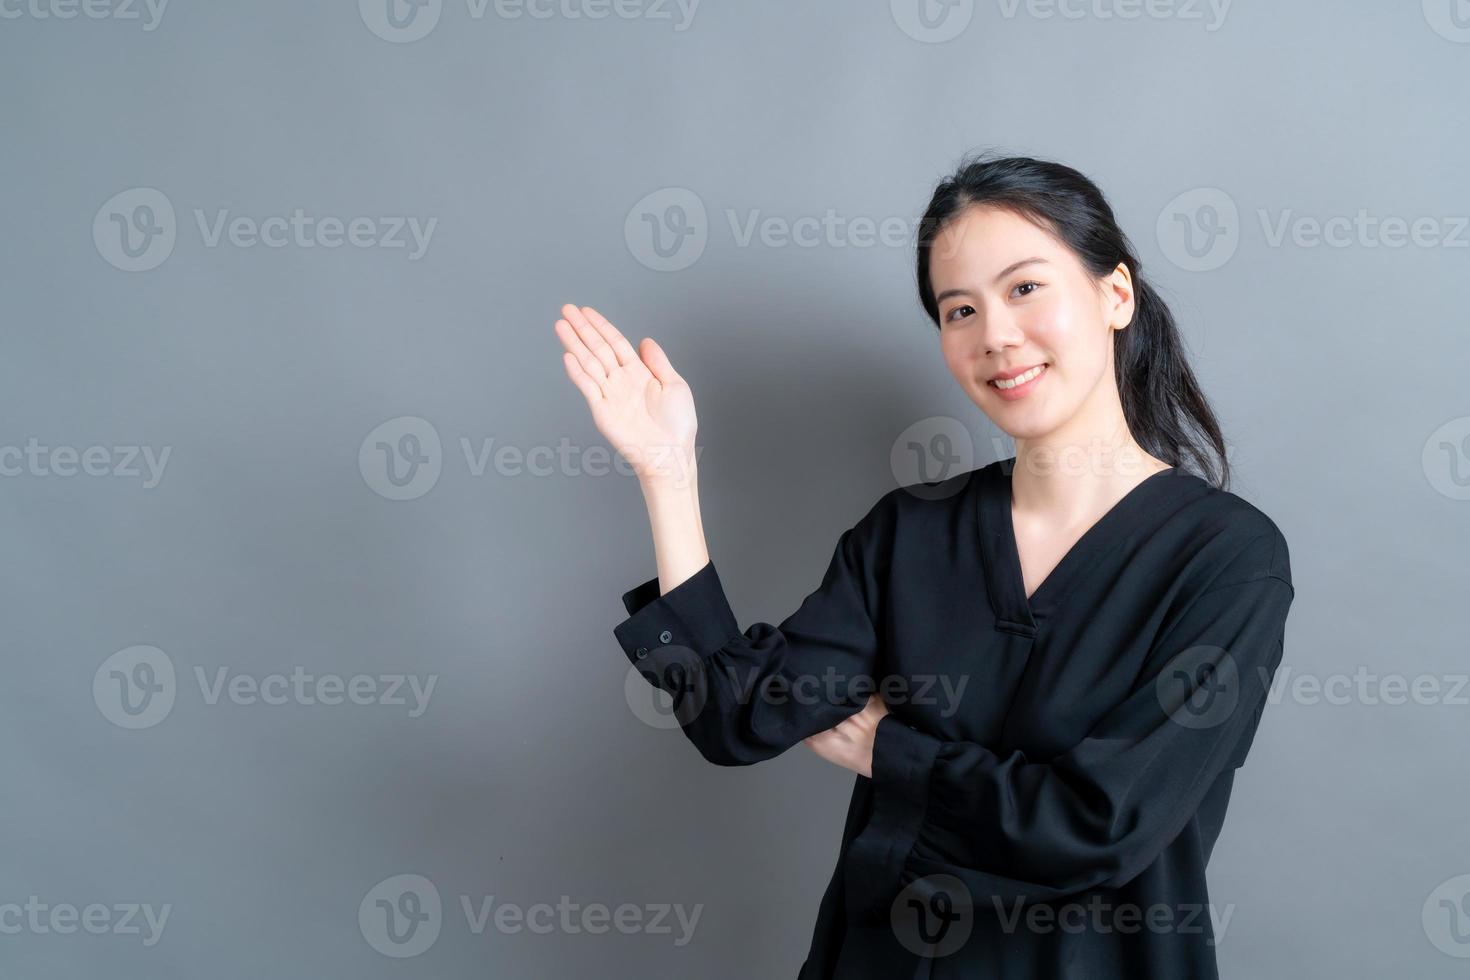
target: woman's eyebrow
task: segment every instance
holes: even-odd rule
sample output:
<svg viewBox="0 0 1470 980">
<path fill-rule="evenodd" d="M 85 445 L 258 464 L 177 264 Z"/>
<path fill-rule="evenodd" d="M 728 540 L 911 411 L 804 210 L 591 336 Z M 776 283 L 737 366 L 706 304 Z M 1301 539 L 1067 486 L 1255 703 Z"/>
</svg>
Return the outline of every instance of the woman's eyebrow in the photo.
<svg viewBox="0 0 1470 980">
<path fill-rule="evenodd" d="M 1032 263 L 1046 263 L 1046 259 L 1039 256 L 1033 256 L 1015 262 L 1000 271 L 993 279 L 993 283 L 997 283 L 1017 270 Z M 936 296 L 935 300 L 937 304 L 953 296 L 969 294 L 969 290 L 962 288 L 953 288 L 944 291 Z"/>
</svg>

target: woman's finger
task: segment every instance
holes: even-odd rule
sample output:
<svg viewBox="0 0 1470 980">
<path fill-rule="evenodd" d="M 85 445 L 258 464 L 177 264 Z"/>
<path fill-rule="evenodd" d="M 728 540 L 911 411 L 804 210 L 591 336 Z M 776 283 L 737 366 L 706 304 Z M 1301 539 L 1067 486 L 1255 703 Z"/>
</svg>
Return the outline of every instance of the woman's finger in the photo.
<svg viewBox="0 0 1470 980">
<path fill-rule="evenodd" d="M 636 352 L 625 336 L 593 307 L 582 307 L 582 312 L 611 348 L 619 364 L 625 366 L 639 359 Z"/>
<path fill-rule="evenodd" d="M 564 352 L 563 357 L 564 366 L 571 380 L 584 395 L 590 405 L 605 398 L 605 394 L 598 382 L 583 370 L 577 358 L 569 352 Z"/>
<path fill-rule="evenodd" d="M 677 373 L 660 345 L 652 338 L 647 338 L 647 355 L 645 361 L 649 370 L 662 385 L 682 381 L 681 376 Z"/>
<path fill-rule="evenodd" d="M 584 372 L 600 385 L 607 377 L 607 372 L 600 362 L 588 348 L 572 325 L 566 319 L 558 319 L 554 328 L 565 349 L 576 359 Z"/>
<path fill-rule="evenodd" d="M 604 370 L 609 376 L 620 366 L 615 353 L 599 331 L 594 327 L 580 308 L 572 304 L 565 304 L 562 308 L 563 315 L 573 327 L 585 346 L 602 366 Z"/>
</svg>

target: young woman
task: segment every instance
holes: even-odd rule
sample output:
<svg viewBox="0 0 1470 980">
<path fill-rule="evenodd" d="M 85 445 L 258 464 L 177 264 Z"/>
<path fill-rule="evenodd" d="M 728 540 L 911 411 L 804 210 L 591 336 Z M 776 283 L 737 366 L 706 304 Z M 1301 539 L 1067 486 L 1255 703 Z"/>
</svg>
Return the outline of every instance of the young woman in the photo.
<svg viewBox="0 0 1470 980">
<path fill-rule="evenodd" d="M 588 400 L 596 426 L 639 473 L 653 533 L 658 575 L 622 595 L 628 617 L 613 632 L 648 681 L 678 697 L 683 731 L 709 762 L 742 766 L 775 756 L 799 742 L 857 775 L 839 856 L 799 978 L 1216 978 L 1215 939 L 1227 912 L 1210 905 L 1204 871 L 1222 823 L 1235 769 L 1244 763 L 1278 662 L 1293 593 L 1286 540 L 1267 515 L 1226 489 L 1228 465 L 1220 429 L 1190 370 L 1171 313 L 1139 274 L 1140 264 L 1096 185 L 1071 168 L 1029 158 L 973 158 L 938 186 L 918 229 L 918 291 L 954 380 L 994 424 L 1015 439 L 1016 455 L 946 479 L 887 491 L 839 540 L 822 582 L 784 622 L 739 628 L 706 549 L 698 507 L 693 394 L 658 345 L 646 337 L 637 351 L 595 309 L 567 305 L 555 326 L 569 377 Z"/>
</svg>

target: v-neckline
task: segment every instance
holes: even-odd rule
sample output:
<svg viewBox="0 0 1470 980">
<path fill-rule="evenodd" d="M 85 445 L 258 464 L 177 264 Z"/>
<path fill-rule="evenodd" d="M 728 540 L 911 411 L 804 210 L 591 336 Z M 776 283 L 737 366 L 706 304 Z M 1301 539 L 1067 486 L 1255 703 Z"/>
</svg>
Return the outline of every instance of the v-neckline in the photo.
<svg viewBox="0 0 1470 980">
<path fill-rule="evenodd" d="M 1071 581 L 1086 563 L 1085 558 L 1095 553 L 1127 526 L 1126 518 L 1141 511 L 1159 488 L 1168 485 L 1163 477 L 1183 474 L 1176 465 L 1154 472 L 1134 486 L 1087 529 L 1062 556 L 1028 599 L 1013 522 L 1011 477 L 1016 461 L 1014 456 L 982 467 L 976 485 L 976 514 L 988 596 L 996 618 L 996 629 L 1028 637 L 1035 636 L 1038 618 L 1043 618 L 1066 592 Z"/>
</svg>

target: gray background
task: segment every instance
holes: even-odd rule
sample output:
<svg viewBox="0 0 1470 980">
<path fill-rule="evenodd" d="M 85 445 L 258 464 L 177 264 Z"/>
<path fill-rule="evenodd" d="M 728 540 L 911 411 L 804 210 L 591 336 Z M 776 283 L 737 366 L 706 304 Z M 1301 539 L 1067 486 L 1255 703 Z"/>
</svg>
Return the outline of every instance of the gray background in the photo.
<svg viewBox="0 0 1470 980">
<path fill-rule="evenodd" d="M 351 3 L 169 3 L 160 20 L 48 16 L 41 0 L 7 0 L 0 35 L 4 155 L 0 447 L 170 448 L 162 479 L 66 472 L 66 452 L 1 477 L 6 682 L 0 690 L 0 903 L 170 905 L 158 943 L 134 934 L 0 932 L 0 972 L 14 977 L 794 977 L 834 862 L 852 776 L 801 748 L 746 770 L 709 767 L 679 734 L 642 721 L 624 692 L 628 666 L 612 635 L 622 592 L 656 572 L 636 481 L 590 470 L 604 444 L 563 368 L 552 324 L 563 301 L 595 305 L 632 338 L 658 337 L 698 397 L 704 526 L 741 624 L 781 621 L 818 582 L 837 536 L 898 480 L 894 442 L 909 425 L 960 425 L 979 465 L 1013 450 L 949 378 L 914 293 L 909 242 L 862 246 L 838 227 L 811 246 L 736 237 L 728 218 L 913 220 L 963 152 L 987 146 L 1063 160 L 1099 181 L 1177 316 L 1233 449 L 1237 492 L 1268 512 L 1290 541 L 1296 588 L 1284 669 L 1322 681 L 1363 671 L 1443 684 L 1436 703 L 1384 704 L 1370 682 L 1336 705 L 1288 694 L 1267 711 L 1210 869 L 1212 901 L 1234 911 L 1219 956 L 1227 977 L 1464 976 L 1470 944 L 1447 939 L 1439 899 L 1463 897 L 1470 868 L 1465 742 L 1464 631 L 1470 454 L 1464 311 L 1469 303 L 1465 112 L 1470 40 L 1447 3 L 1235 3 L 1223 14 L 1176 4 L 1124 19 L 1125 4 L 956 6 L 934 36 L 915 27 L 913 4 L 719 2 L 588 19 L 586 0 L 537 19 L 445 0 L 431 31 L 410 43 Z M 314 218 L 437 218 L 428 248 L 208 245 L 194 211 L 262 219 L 299 209 Z M 195 675 L 280 673 L 437 676 L 427 711 L 386 704 L 209 703 Z M 471 901 L 703 906 L 693 935 L 470 930 L 459 904 Z M 423 874 L 444 900 L 438 940 L 413 959 L 380 954 L 358 922 L 358 906 L 381 881 Z M 114 724 L 105 661 L 139 644 L 158 648 L 176 671 L 171 711 L 145 728 Z M 424 419 L 442 440 L 437 483 L 411 499 L 392 499 L 368 433 L 401 416 Z M 173 251 L 138 272 L 92 226 L 135 214 L 138 188 L 156 188 L 176 210 Z M 663 271 L 638 231 L 644 213 L 671 220 L 672 187 L 704 206 L 704 252 Z M 1356 215 L 1434 222 L 1396 248 L 1363 230 L 1337 245 L 1271 234 L 1278 221 Z M 542 473 L 467 464 L 460 443 L 571 449 Z M 1184 221 L 1225 232 L 1199 262 L 1170 230 Z"/>
</svg>

